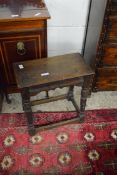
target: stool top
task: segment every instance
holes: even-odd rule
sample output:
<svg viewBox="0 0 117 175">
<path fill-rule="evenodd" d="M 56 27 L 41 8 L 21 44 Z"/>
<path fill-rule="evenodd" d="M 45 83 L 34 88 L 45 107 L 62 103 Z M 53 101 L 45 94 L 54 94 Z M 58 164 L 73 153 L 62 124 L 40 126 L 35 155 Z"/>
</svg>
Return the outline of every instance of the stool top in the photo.
<svg viewBox="0 0 117 175">
<path fill-rule="evenodd" d="M 21 88 L 37 86 L 46 84 L 59 82 L 67 80 L 71 80 L 77 78 L 83 77 L 85 76 L 94 74 L 94 73 L 91 69 L 84 61 L 84 60 L 79 53 L 74 53 L 72 54 L 68 54 L 60 56 L 51 57 L 49 58 L 37 59 L 29 61 L 20 62 L 14 63 L 14 70 L 17 84 L 19 88 Z"/>
</svg>

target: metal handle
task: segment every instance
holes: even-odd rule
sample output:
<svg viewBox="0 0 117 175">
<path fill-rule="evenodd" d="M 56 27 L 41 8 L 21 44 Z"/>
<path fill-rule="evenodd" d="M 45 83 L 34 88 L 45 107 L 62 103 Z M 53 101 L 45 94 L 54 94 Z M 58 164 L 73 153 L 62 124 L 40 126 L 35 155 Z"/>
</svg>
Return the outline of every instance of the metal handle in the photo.
<svg viewBox="0 0 117 175">
<path fill-rule="evenodd" d="M 18 42 L 17 45 L 17 53 L 20 55 L 24 55 L 26 52 L 26 50 L 23 42 Z"/>
</svg>

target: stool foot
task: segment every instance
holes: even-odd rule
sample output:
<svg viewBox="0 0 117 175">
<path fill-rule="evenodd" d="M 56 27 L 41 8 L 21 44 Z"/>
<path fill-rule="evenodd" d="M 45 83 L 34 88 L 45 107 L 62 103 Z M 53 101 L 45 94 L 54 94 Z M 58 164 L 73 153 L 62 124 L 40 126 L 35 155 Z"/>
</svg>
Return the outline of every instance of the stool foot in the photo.
<svg viewBox="0 0 117 175">
<path fill-rule="evenodd" d="M 46 91 L 46 98 L 49 98 L 49 93 L 50 92 Z"/>
<path fill-rule="evenodd" d="M 11 101 L 8 94 L 5 93 L 6 101 L 8 104 L 11 104 Z"/>
<path fill-rule="evenodd" d="M 84 112 L 80 112 L 79 115 L 79 120 L 80 118 L 79 122 L 82 123 L 84 122 L 85 115 Z"/>
<path fill-rule="evenodd" d="M 34 136 L 36 134 L 36 130 L 34 126 L 30 126 L 32 127 L 29 127 L 28 131 L 30 136 Z"/>
</svg>

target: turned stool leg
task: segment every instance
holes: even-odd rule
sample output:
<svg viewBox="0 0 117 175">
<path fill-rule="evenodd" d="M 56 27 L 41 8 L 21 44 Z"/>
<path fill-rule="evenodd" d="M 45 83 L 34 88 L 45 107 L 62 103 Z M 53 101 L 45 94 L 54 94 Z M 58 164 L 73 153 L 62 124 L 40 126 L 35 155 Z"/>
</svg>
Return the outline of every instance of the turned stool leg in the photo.
<svg viewBox="0 0 117 175">
<path fill-rule="evenodd" d="M 9 104 L 11 104 L 11 101 L 9 97 L 8 93 L 5 92 L 6 103 L 7 102 Z"/>
<path fill-rule="evenodd" d="M 91 86 L 93 78 L 93 76 L 91 75 L 87 75 L 89 76 L 85 76 L 84 79 L 84 80 L 81 92 L 80 107 L 80 114 L 79 115 L 81 123 L 84 119 L 85 114 L 84 111 L 85 113 L 86 102 L 90 92 L 91 92 Z"/>
<path fill-rule="evenodd" d="M 0 87 L 0 114 L 2 110 L 2 106 L 4 95 L 2 89 Z"/>
<path fill-rule="evenodd" d="M 79 108 L 74 98 L 73 89 L 74 91 L 74 86 L 70 86 L 68 92 L 67 97 L 68 101 L 71 101 L 75 108 L 77 112 L 78 114 L 79 112 Z"/>
<path fill-rule="evenodd" d="M 9 95 L 7 91 L 6 87 L 4 87 L 3 92 L 6 99 L 6 101 L 9 105 L 11 102 L 11 101 L 9 97 Z"/>
<path fill-rule="evenodd" d="M 28 126 L 29 133 L 31 136 L 35 135 L 35 129 L 33 121 L 33 118 L 31 106 L 30 97 L 29 88 L 25 88 L 23 89 L 22 90 L 22 94 L 21 92 L 22 97 L 22 101 L 23 109 L 25 113 L 27 118 Z"/>
<path fill-rule="evenodd" d="M 49 93 L 50 92 L 46 91 L 46 98 L 49 98 Z"/>
</svg>

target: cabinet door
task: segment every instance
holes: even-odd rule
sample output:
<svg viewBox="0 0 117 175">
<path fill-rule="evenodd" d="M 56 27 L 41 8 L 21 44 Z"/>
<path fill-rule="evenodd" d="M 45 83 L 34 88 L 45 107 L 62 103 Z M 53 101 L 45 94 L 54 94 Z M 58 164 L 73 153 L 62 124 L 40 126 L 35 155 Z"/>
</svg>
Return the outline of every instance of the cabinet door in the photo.
<svg viewBox="0 0 117 175">
<path fill-rule="evenodd" d="M 15 84 L 15 79 L 13 69 L 13 63 L 16 62 L 24 61 L 34 59 L 41 58 L 43 55 L 43 49 L 44 45 L 42 42 L 44 38 L 43 31 L 41 34 L 41 32 L 37 34 L 31 34 L 25 35 L 27 34 L 17 35 L 13 35 L 6 37 L 1 38 L 1 50 L 3 57 L 2 56 L 2 61 L 4 65 L 5 72 L 7 79 L 7 83 L 8 85 L 13 84 Z"/>
</svg>

